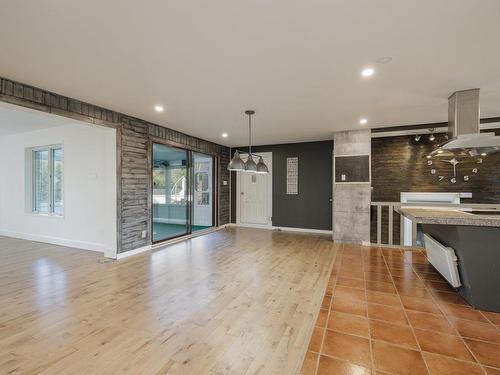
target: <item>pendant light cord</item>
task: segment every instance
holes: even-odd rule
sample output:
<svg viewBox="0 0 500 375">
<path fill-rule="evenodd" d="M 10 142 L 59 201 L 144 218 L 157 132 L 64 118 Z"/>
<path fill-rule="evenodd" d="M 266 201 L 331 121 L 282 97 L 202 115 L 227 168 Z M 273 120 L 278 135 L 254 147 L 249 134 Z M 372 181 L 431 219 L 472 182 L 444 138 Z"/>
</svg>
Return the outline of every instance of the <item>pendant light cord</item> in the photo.
<svg viewBox="0 0 500 375">
<path fill-rule="evenodd" d="M 252 148 L 251 143 L 252 145 L 252 138 L 251 140 L 252 135 L 251 130 L 251 114 L 249 114 L 249 153 L 250 159 L 252 156 Z"/>
</svg>

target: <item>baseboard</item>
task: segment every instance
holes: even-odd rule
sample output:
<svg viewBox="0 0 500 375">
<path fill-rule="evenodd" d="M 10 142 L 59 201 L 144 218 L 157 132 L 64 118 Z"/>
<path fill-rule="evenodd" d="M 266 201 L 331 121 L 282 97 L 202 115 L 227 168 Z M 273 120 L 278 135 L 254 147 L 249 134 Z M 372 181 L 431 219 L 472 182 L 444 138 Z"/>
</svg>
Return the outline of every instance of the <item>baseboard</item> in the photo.
<svg viewBox="0 0 500 375">
<path fill-rule="evenodd" d="M 152 249 L 152 245 L 147 245 L 142 247 L 131 250 L 121 253 L 117 253 L 116 259 L 118 260 L 135 255 L 148 251 Z"/>
<path fill-rule="evenodd" d="M 240 224 L 230 223 L 226 225 L 230 227 L 238 227 L 247 228 L 258 229 L 273 230 L 274 228 L 273 226 L 256 224 Z"/>
<path fill-rule="evenodd" d="M 47 243 L 56 245 L 69 247 L 93 251 L 100 252 L 104 253 L 109 247 L 103 244 L 84 241 L 73 240 L 57 237 L 38 235 L 26 233 L 0 230 L 0 235 L 10 237 L 22 239 L 31 241 Z"/>
<path fill-rule="evenodd" d="M 333 231 L 329 230 L 323 230 L 304 228 L 284 227 L 273 227 L 274 229 L 279 230 L 285 231 L 300 232 L 318 234 L 327 234 L 331 235 Z"/>
<path fill-rule="evenodd" d="M 251 228 L 255 229 L 276 230 L 282 231 L 301 232 L 306 233 L 323 234 L 327 234 L 332 235 L 332 230 L 322 230 L 305 228 L 285 227 L 275 226 L 271 226 L 252 224 L 241 224 L 231 223 L 226 226 L 234 227 Z"/>
</svg>

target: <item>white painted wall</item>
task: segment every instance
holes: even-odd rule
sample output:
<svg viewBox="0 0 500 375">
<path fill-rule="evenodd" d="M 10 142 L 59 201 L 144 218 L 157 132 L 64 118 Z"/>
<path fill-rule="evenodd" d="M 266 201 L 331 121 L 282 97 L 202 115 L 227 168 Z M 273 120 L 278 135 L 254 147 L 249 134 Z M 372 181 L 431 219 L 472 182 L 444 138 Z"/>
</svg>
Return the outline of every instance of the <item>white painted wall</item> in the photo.
<svg viewBox="0 0 500 375">
<path fill-rule="evenodd" d="M 0 137 L 0 235 L 22 238 L 104 252 L 106 256 L 116 257 L 116 133 L 114 129 L 83 124 L 68 119 L 67 124 L 60 126 L 29 132 L 8 135 Z M 64 213 L 63 217 L 42 216 L 30 213 L 27 209 L 25 193 L 26 188 L 25 155 L 25 148 L 62 143 L 64 152 L 63 173 L 63 187 Z"/>
</svg>

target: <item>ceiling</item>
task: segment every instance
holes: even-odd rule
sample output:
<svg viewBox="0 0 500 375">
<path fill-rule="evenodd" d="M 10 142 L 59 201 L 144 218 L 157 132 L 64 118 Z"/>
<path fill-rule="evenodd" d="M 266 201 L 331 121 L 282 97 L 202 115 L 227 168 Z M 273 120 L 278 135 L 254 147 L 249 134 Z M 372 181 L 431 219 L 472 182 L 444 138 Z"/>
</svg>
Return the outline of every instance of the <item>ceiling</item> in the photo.
<svg viewBox="0 0 500 375">
<path fill-rule="evenodd" d="M 0 102 L 0 137 L 21 133 L 35 131 L 59 126 L 66 125 L 69 123 L 73 123 L 73 120 L 69 120 L 65 118 L 36 111 L 5 103 Z"/>
<path fill-rule="evenodd" d="M 331 139 L 334 131 L 361 128 L 359 118 L 368 118 L 367 128 L 447 121 L 447 97 L 456 90 L 480 87 L 482 117 L 500 116 L 500 51 L 498 47 L 500 4 L 499 0 L 429 0 L 409 1 L 387 0 L 275 0 L 217 1 L 127 0 L 87 1 L 41 0 L 35 2 L 0 0 L 3 16 L 0 25 L 0 75 L 141 118 L 209 140 L 228 145 L 239 145 L 247 142 L 245 109 L 255 109 L 254 144 L 266 144 Z M 375 67 L 375 75 L 364 80 L 359 73 L 366 66 Z M 376 60 L 384 56 L 392 57 L 391 63 L 379 64 Z M 165 107 L 164 113 L 157 113 L 152 109 L 158 103 Z M 230 134 L 228 138 L 221 138 L 222 131 Z"/>
</svg>

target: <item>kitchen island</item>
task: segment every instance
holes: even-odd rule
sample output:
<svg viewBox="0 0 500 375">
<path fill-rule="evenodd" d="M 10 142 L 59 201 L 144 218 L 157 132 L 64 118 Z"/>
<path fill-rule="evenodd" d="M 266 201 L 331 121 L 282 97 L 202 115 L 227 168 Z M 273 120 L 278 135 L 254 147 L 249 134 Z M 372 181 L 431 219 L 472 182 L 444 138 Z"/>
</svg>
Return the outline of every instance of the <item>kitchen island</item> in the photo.
<svg viewBox="0 0 500 375">
<path fill-rule="evenodd" d="M 422 225 L 429 260 L 434 266 L 453 286 L 457 287 L 457 292 L 469 303 L 476 308 L 492 311 L 500 312 L 500 211 L 490 210 L 459 209 L 410 207 L 403 207 L 395 209 L 398 213 L 417 223 Z"/>
</svg>

